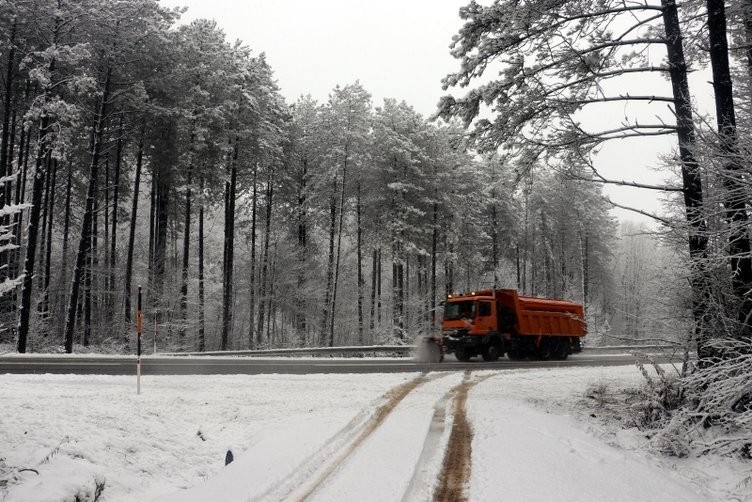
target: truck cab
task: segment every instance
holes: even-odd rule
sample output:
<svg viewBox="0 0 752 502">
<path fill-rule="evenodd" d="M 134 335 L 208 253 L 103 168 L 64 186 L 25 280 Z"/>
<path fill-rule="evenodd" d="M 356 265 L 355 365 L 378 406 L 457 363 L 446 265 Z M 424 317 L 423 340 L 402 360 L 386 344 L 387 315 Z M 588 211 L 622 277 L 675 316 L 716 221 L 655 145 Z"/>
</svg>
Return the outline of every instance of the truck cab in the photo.
<svg viewBox="0 0 752 502">
<path fill-rule="evenodd" d="M 486 361 L 492 361 L 503 355 L 503 343 L 499 334 L 497 308 L 496 302 L 493 296 L 483 296 L 472 293 L 468 295 L 458 296 L 448 298 L 444 305 L 444 315 L 442 325 L 442 332 L 443 342 L 448 352 L 454 352 L 458 360 L 465 361 L 476 355 L 481 354 Z"/>
</svg>

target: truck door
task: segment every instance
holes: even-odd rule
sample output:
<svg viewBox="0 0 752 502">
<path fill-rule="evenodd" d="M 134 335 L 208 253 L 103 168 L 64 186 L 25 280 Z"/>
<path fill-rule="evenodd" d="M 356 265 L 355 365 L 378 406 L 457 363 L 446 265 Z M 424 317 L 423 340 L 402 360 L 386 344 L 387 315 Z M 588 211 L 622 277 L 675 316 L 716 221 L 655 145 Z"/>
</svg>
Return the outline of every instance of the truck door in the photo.
<svg viewBox="0 0 752 502">
<path fill-rule="evenodd" d="M 483 334 L 487 333 L 491 331 L 496 331 L 496 325 L 495 320 L 496 318 L 494 310 L 494 303 L 490 301 L 478 301 L 478 315 L 476 323 L 476 332 Z"/>
</svg>

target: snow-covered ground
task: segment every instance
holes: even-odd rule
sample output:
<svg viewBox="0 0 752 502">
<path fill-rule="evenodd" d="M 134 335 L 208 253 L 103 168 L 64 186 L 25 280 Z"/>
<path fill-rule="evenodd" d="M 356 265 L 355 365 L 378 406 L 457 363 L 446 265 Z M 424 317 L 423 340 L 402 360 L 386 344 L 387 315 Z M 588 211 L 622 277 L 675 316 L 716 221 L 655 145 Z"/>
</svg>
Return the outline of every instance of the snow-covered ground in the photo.
<svg viewBox="0 0 752 502">
<path fill-rule="evenodd" d="M 748 464 L 716 457 L 680 459 L 651 454 L 638 430 L 624 430 L 600 419 L 583 396 L 587 388 L 600 382 L 614 388 L 639 385 L 642 377 L 633 366 L 620 367 L 523 370 L 493 372 L 359 375 L 144 376 L 141 395 L 136 395 L 133 377 L 53 375 L 0 375 L 3 399 L 0 411 L 0 501 L 32 501 L 93 500 L 99 485 L 101 501 L 284 500 L 356 501 L 430 500 L 437 487 L 453 421 L 454 399 L 461 383 L 470 383 L 465 414 L 472 430 L 471 468 L 465 493 L 470 501 L 653 500 L 659 501 L 752 500 Z M 232 450 L 234 461 L 224 466 L 227 449 Z"/>
</svg>

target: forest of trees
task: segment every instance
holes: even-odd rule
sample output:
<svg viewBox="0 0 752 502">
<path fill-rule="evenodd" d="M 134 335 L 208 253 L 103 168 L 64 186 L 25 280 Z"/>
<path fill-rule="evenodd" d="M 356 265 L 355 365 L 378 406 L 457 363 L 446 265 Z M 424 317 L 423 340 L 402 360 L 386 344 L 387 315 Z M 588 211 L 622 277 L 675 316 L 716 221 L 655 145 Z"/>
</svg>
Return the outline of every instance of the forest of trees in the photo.
<svg viewBox="0 0 752 502">
<path fill-rule="evenodd" d="M 752 195 L 749 183 L 750 76 L 752 72 L 752 3 L 742 0 L 677 3 L 673 0 L 625 2 L 621 0 L 536 2 L 509 0 L 482 6 L 473 1 L 459 12 L 465 23 L 452 45 L 453 55 L 462 61 L 460 70 L 444 78 L 444 89 L 474 85 L 479 76 L 498 75 L 458 97 L 446 96 L 440 102 L 440 116 L 461 118 L 471 131 L 472 144 L 480 151 L 505 151 L 518 162 L 536 166 L 543 158 L 548 165 L 571 165 L 572 158 L 589 167 L 594 178 L 606 184 L 613 183 L 662 193 L 670 201 L 668 215 L 652 215 L 663 227 L 664 243 L 684 255 L 675 265 L 673 275 L 686 281 L 692 290 L 685 303 L 691 313 L 687 340 L 696 344 L 700 357 L 720 354 L 713 340 L 726 337 L 739 340 L 748 339 L 752 305 L 752 256 L 748 221 Z M 594 164 L 595 155 L 607 143 L 620 140 L 640 149 L 640 143 L 657 136 L 673 137 L 677 157 L 667 160 L 666 184 L 648 184 L 634 179 L 634 173 L 625 173 L 617 179 L 605 179 Z M 700 112 L 693 106 L 693 93 L 714 93 L 715 116 Z M 708 68 L 713 88 L 690 89 L 689 73 Z M 635 300 L 626 305 L 635 312 L 640 303 Z M 589 114 L 602 120 L 582 121 Z M 622 294 L 634 296 L 634 292 L 622 287 Z M 635 327 L 624 322 L 626 332 Z"/>
<path fill-rule="evenodd" d="M 715 452 L 750 460 L 752 412 L 752 253 L 750 227 L 752 156 L 752 2 L 748 0 L 691 0 L 679 3 L 674 0 L 497 0 L 486 6 L 473 1 L 459 11 L 464 24 L 452 44 L 452 54 L 462 62 L 458 71 L 444 77 L 444 90 L 470 87 L 459 96 L 447 95 L 441 98 L 439 115 L 447 119 L 460 118 L 470 132 L 470 145 L 479 152 L 506 152 L 505 164 L 532 170 L 543 164 L 567 172 L 575 165 L 603 184 L 615 184 L 660 193 L 666 201 L 666 213 L 650 215 L 660 224 L 661 247 L 639 230 L 623 225 L 614 269 L 618 280 L 606 301 L 612 310 L 610 325 L 622 339 L 655 338 L 668 323 L 683 335 L 683 364 L 675 376 L 653 361 L 655 377 L 651 377 L 643 363 L 651 358 L 638 355 L 637 364 L 645 377 L 644 400 L 633 402 L 629 412 L 641 427 L 660 431 L 651 440 L 660 450 L 679 456 L 688 455 L 694 445 L 701 453 Z M 672 141 L 674 156 L 665 159 L 666 174 L 664 183 L 648 183 L 636 177 L 637 171 L 620 173 L 613 180 L 603 176 L 596 155 L 615 141 L 641 150 L 654 137 Z M 696 107 L 697 96 L 713 96 L 714 114 Z M 698 71 L 705 78 L 695 85 L 689 75 Z M 572 179 L 586 179 L 575 171 Z"/>
<path fill-rule="evenodd" d="M 586 163 L 574 158 L 565 169 L 549 169 L 543 160 L 531 166 L 500 152 L 482 153 L 468 142 L 461 124 L 424 118 L 406 103 L 388 99 L 376 106 L 358 81 L 333 89 L 326 103 L 305 96 L 286 104 L 264 56 L 239 43 L 230 43 L 213 20 L 178 24 L 180 11 L 163 8 L 154 0 L 103 1 L 99 0 L 0 1 L 0 62 L 2 66 L 2 139 L 0 163 L 2 217 L 0 341 L 22 352 L 96 347 L 113 351 L 132 350 L 136 287 L 144 286 L 146 327 L 159 326 L 159 350 L 217 350 L 279 346 L 403 343 L 430 329 L 446 293 L 492 286 L 517 288 L 529 294 L 569 298 L 586 303 L 596 319 L 607 320 L 612 292 L 619 282 L 612 270 L 617 225 Z"/>
</svg>

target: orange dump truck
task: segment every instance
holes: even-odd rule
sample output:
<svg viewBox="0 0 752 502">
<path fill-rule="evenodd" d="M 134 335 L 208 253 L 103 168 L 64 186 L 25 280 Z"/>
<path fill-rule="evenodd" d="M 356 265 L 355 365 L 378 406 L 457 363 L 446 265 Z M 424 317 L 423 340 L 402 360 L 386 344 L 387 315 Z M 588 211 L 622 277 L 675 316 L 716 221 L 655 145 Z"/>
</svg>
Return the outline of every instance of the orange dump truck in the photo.
<svg viewBox="0 0 752 502">
<path fill-rule="evenodd" d="M 444 305 L 444 316 L 442 326 L 442 339 L 444 350 L 448 353 L 454 353 L 458 360 L 465 361 L 479 354 L 487 361 L 493 361 L 506 354 L 511 359 L 533 358 L 565 360 L 569 354 L 581 350 L 581 339 L 586 333 L 583 306 L 572 302 L 523 296 L 511 289 L 498 289 L 478 291 L 461 295 L 450 295 Z"/>
</svg>

